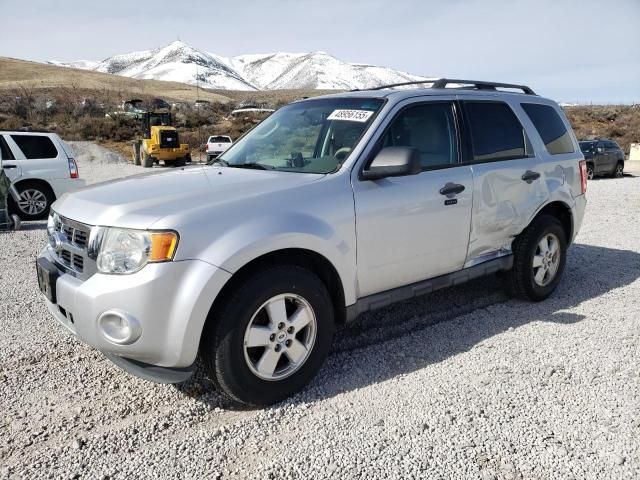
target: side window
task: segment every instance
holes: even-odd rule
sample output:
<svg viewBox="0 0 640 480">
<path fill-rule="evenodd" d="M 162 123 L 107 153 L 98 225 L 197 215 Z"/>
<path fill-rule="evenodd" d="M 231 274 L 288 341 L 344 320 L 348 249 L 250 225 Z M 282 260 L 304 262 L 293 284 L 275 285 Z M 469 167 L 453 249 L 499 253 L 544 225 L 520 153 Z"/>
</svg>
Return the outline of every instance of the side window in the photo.
<svg viewBox="0 0 640 480">
<path fill-rule="evenodd" d="M 15 160 L 15 158 L 13 154 L 5 140 L 4 136 L 0 135 L 0 158 L 3 160 Z"/>
<path fill-rule="evenodd" d="M 32 135 L 11 135 L 12 140 L 17 144 L 27 159 L 43 159 L 56 158 L 58 155 L 58 151 L 49 137 Z"/>
<path fill-rule="evenodd" d="M 453 113 L 452 104 L 448 103 L 426 103 L 407 108 L 399 113 L 389 126 L 382 139 L 382 147 L 395 146 L 404 146 L 416 148 L 420 154 L 422 167 L 426 169 L 450 164 L 457 163 L 457 142 L 455 124 Z"/>
<path fill-rule="evenodd" d="M 463 101 L 469 126 L 473 153 L 473 160 L 482 162 L 514 159 L 528 157 L 524 129 L 510 107 L 503 102 L 481 101 Z"/>
<path fill-rule="evenodd" d="M 570 135 L 564 123 L 556 111 L 552 106 L 528 103 L 522 103 L 521 105 L 531 120 L 542 139 L 548 152 L 553 155 L 574 152 L 574 146 Z"/>
</svg>

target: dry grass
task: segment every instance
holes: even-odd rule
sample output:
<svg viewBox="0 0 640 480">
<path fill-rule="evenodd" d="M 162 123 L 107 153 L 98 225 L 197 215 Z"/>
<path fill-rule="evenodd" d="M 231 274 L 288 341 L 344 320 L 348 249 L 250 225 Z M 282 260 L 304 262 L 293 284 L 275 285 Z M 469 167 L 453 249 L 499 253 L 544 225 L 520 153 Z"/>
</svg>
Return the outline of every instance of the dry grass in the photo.
<svg viewBox="0 0 640 480">
<path fill-rule="evenodd" d="M 630 143 L 640 143 L 640 106 L 578 106 L 576 107 L 567 107 L 565 111 L 572 125 L 578 139 L 608 138 L 616 141 L 628 155 Z"/>
<path fill-rule="evenodd" d="M 0 57 L 0 91 L 26 89 L 36 92 L 53 92 L 62 89 L 73 89 L 86 96 L 93 96 L 98 92 L 119 96 L 121 101 L 128 98 L 144 96 L 149 97 L 161 97 L 168 101 L 179 101 L 192 103 L 198 98 L 209 101 L 226 103 L 232 100 L 225 94 L 201 90 L 198 94 L 196 87 L 182 83 L 153 80 L 141 80 L 102 73 L 56 66 L 15 59 Z"/>
</svg>

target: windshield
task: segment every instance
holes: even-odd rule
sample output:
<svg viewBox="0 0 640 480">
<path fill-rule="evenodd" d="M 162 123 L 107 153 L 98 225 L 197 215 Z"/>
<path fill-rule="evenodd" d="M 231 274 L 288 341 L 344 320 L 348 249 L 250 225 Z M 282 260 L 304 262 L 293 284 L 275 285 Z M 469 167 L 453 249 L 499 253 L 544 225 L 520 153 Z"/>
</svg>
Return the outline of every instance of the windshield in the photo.
<svg viewBox="0 0 640 480">
<path fill-rule="evenodd" d="M 220 164 L 230 167 L 263 169 L 283 171 L 313 173 L 329 173 L 337 170 L 348 157 L 384 102 L 382 99 L 362 98 L 325 98 L 294 103 L 281 108 L 266 119 L 233 145 L 220 157 L 210 164 Z"/>
</svg>

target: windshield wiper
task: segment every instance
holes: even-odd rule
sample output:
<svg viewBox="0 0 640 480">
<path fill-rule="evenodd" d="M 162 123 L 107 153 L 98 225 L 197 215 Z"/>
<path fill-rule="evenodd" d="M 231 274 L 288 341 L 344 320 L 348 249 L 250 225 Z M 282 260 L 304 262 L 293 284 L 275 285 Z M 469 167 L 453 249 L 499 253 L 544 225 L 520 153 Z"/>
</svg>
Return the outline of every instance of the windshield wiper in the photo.
<svg viewBox="0 0 640 480">
<path fill-rule="evenodd" d="M 265 170 L 269 170 L 273 169 L 273 167 L 269 167 L 265 165 L 255 162 L 251 163 L 249 163 L 239 164 L 228 165 L 229 167 L 236 168 L 256 169 Z"/>
</svg>

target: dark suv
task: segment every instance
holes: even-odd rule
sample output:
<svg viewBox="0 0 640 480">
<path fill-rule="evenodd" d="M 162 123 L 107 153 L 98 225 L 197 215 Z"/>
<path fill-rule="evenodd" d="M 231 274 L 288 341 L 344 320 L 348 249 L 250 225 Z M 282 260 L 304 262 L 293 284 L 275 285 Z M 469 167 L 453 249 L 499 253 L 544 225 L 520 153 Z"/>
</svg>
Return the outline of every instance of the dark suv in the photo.
<svg viewBox="0 0 640 480">
<path fill-rule="evenodd" d="M 624 153 L 620 146 L 614 141 L 605 139 L 597 139 L 599 140 L 582 141 L 578 142 L 587 163 L 587 167 L 588 179 L 592 179 L 594 176 L 603 175 L 608 175 L 614 177 L 622 177 L 624 168 Z"/>
</svg>

